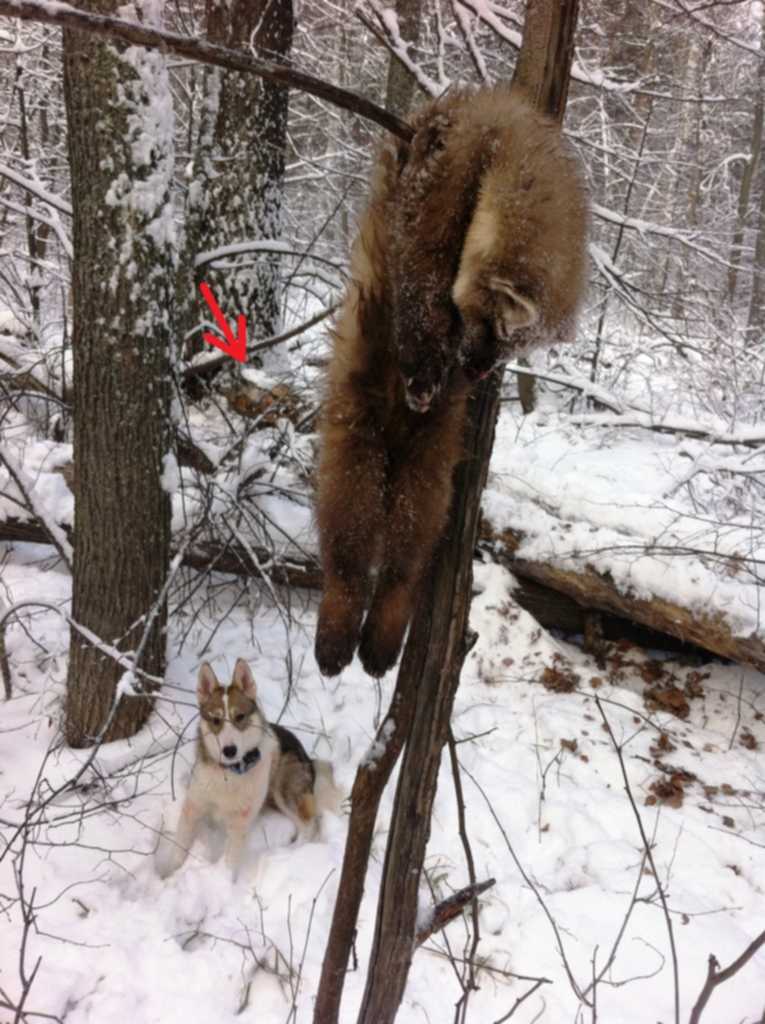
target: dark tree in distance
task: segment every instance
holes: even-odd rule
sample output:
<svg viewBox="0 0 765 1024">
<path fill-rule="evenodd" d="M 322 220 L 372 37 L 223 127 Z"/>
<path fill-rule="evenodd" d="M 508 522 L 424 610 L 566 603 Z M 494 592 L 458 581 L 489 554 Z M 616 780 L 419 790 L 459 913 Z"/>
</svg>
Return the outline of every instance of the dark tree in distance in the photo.
<svg viewBox="0 0 765 1024">
<path fill-rule="evenodd" d="M 416 85 L 413 74 L 392 54 L 389 60 L 385 99 L 385 108 L 401 116 L 405 116 L 411 107 Z M 420 37 L 423 15 L 422 0 L 396 0 L 395 6 L 401 38 L 411 47 L 416 47 Z"/>
<path fill-rule="evenodd" d="M 289 91 L 257 76 L 208 66 L 204 71 L 203 97 L 192 179 L 188 189 L 186 245 L 181 278 L 184 293 L 180 297 L 188 331 L 199 325 L 198 283 L 202 279 L 208 282 L 225 312 L 232 318 L 241 313 L 248 318 L 249 342 L 278 333 L 280 321 L 279 256 L 248 253 L 225 257 L 225 271 L 203 266 L 190 275 L 196 255 L 224 246 L 251 240 L 279 240 L 281 233 Z M 246 52 L 252 48 L 256 56 L 278 61 L 289 57 L 294 29 L 293 0 L 206 0 L 206 36 L 208 41 Z M 197 338 L 191 348 L 200 348 Z"/>
</svg>

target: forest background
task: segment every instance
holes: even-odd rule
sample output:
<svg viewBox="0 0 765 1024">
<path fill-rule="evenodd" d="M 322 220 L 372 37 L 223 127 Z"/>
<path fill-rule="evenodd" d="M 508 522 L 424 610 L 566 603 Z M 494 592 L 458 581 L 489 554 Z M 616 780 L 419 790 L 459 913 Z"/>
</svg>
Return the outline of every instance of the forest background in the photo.
<svg viewBox="0 0 765 1024">
<path fill-rule="evenodd" d="M 314 591 L 320 581 L 311 516 L 311 479 L 330 318 L 343 289 L 349 249 L 381 131 L 378 124 L 295 87 L 288 92 L 258 77 L 135 46 L 113 48 L 69 29 L 4 18 L 0 25 L 0 529 L 3 543 L 0 656 L 8 714 L 3 823 L 8 884 L 2 907 L 18 952 L 18 976 L 0 992 L 13 1019 L 24 1020 L 37 969 L 31 951 L 41 906 L 83 879 L 52 863 L 51 810 L 64 800 L 61 847 L 82 841 L 111 868 L 124 840 L 129 873 L 157 839 L 159 798 L 167 799 L 168 761 L 194 731 L 189 689 L 202 658 L 248 655 L 272 684 L 269 712 L 308 723 L 317 749 L 341 758 L 348 788 L 389 693 L 354 673 L 334 690 L 321 683 L 309 654 Z M 570 714 L 562 690 L 579 695 L 582 670 L 635 693 L 661 744 L 674 720 L 726 735 L 687 741 L 742 753 L 724 782 L 653 752 L 648 759 L 670 789 L 654 791 L 655 773 L 643 780 L 647 800 L 679 812 L 687 789 L 699 786 L 708 805 L 731 798 L 746 821 L 744 843 L 756 843 L 765 793 L 757 732 L 765 638 L 760 614 L 765 370 L 765 168 L 762 161 L 765 7 L 758 3 L 588 2 L 580 8 L 564 129 L 583 159 L 593 201 L 591 286 L 575 343 L 534 354 L 524 377 L 506 373 L 495 457 L 484 502 L 477 589 L 497 599 L 473 610 L 484 628 L 465 671 L 476 687 L 498 687 L 516 664 L 554 696 L 550 722 Z M 375 4 L 145 1 L 122 5 L 95 1 L 78 7 L 211 42 L 333 82 L 403 118 L 413 105 L 456 84 L 510 79 L 521 43 L 525 7 L 479 0 L 401 2 L 398 9 Z M 747 668 L 722 669 L 705 690 L 690 670 L 635 654 L 632 675 L 619 651 L 596 637 L 585 655 L 536 630 L 523 608 L 532 606 L 544 627 L 602 631 L 601 611 L 690 640 Z M 216 326 L 199 295 L 199 282 L 208 282 L 230 323 L 241 313 L 248 323 L 249 362 L 241 369 L 199 339 Z M 80 981 L 51 987 L 34 1012 L 103 1012 L 105 993 Z M 311 1005 L 311 974 L 293 954 L 272 968 L 287 1015 Z M 226 931 L 249 981 L 266 968 L 270 937 L 258 945 Z M 731 958 L 762 930 L 740 920 L 729 934 Z M 536 738 L 531 789 L 542 804 L 546 781 Z M 572 1014 L 593 1011 L 585 984 L 571 984 Z M 697 956 L 686 1002 L 703 983 L 706 949 Z M 464 1019 L 476 976 L 459 968 Z M 135 743 L 77 755 L 72 750 L 134 736 Z M 517 608 L 508 567 L 529 584 Z M 187 903 L 205 915 L 203 875 Z M 35 882 L 23 880 L 31 853 L 44 867 Z M 556 771 L 567 751 L 556 734 L 550 741 Z M 194 943 L 216 945 L 209 929 L 195 926 Z M 252 988 L 244 984 L 232 1010 L 247 1008 Z M 336 868 L 341 825 L 325 861 Z M 532 1013 L 563 1013 L 554 997 Z M 550 589 L 579 601 L 555 608 Z M 763 900 L 755 874 L 749 910 Z M 512 644 L 500 627 L 516 615 Z M 742 894 L 719 901 L 732 915 Z M 341 739 L 349 705 L 358 716 Z M 619 742 L 604 752 L 618 768 Z M 22 757 L 18 735 L 35 738 Z M 164 679 L 159 698 L 141 695 Z M 728 695 L 713 714 L 704 703 Z"/>
</svg>

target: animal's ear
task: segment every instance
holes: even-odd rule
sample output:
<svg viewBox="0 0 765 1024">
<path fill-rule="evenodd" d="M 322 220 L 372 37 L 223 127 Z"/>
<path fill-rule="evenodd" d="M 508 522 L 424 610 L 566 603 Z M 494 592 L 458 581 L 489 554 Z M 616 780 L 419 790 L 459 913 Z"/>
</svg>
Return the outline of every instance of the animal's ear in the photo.
<svg viewBox="0 0 765 1024">
<path fill-rule="evenodd" d="M 232 679 L 232 686 L 238 687 L 245 694 L 254 699 L 256 696 L 256 684 L 250 668 L 247 662 L 243 659 L 239 658 L 236 663 Z"/>
<path fill-rule="evenodd" d="M 535 302 L 527 296 L 518 291 L 511 282 L 500 278 L 492 278 L 488 284 L 496 299 L 496 307 L 494 327 L 496 337 L 500 340 L 507 342 L 515 331 L 533 325 L 539 318 L 539 311 Z"/>
<path fill-rule="evenodd" d="M 214 688 L 219 685 L 216 675 L 209 663 L 205 662 L 200 667 L 198 675 L 197 693 L 199 701 L 209 698 Z"/>
</svg>

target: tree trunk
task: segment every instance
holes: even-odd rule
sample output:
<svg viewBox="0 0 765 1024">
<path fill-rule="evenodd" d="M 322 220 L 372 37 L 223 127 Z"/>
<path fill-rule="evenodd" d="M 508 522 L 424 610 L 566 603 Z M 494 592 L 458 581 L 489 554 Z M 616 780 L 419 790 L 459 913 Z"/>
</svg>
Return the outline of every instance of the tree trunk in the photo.
<svg viewBox="0 0 765 1024">
<path fill-rule="evenodd" d="M 567 101 L 570 65 L 573 58 L 573 37 L 578 14 L 578 0 L 572 4 L 564 0 L 556 4 L 550 0 L 528 0 L 523 41 L 513 79 L 513 87 L 525 93 L 532 105 L 547 112 L 556 111 L 555 117 L 561 120 Z M 524 414 L 532 413 L 536 407 L 537 395 L 536 382 L 533 376 L 519 373 L 517 377 L 519 397 Z M 551 52 L 548 48 L 552 39 L 557 39 L 561 52 Z"/>
<path fill-rule="evenodd" d="M 760 59 L 757 66 L 756 91 L 753 114 L 751 152 L 743 173 L 737 207 L 736 225 L 730 253 L 730 267 L 728 273 L 728 299 L 732 304 L 735 299 L 739 267 L 753 183 L 757 175 L 761 160 L 763 136 L 763 119 L 765 108 L 765 25 L 765 6 L 761 10 Z"/>
<path fill-rule="evenodd" d="M 170 545 L 170 506 L 160 480 L 168 444 L 169 344 L 172 333 L 173 222 L 169 194 L 173 163 L 172 104 L 163 55 L 103 42 L 90 34 L 64 31 L 64 68 L 73 210 L 74 270 L 74 425 L 76 533 L 72 617 L 104 643 L 136 654 L 135 659 L 146 672 L 162 676 L 165 662 L 165 607 L 162 601 L 153 618 L 149 614 L 165 583 Z M 148 698 L 122 699 L 112 712 L 117 684 L 125 669 L 72 631 L 65 712 L 65 734 L 68 744 L 78 747 L 132 735 L 148 717 L 153 703 Z M 92 12 L 114 14 L 119 0 L 90 0 L 80 6 Z"/>
<path fill-rule="evenodd" d="M 690 230 L 698 227 L 698 214 L 701 195 L 701 138 L 704 106 L 702 102 L 704 73 L 711 51 L 711 42 L 691 35 L 678 59 L 685 65 L 686 92 L 699 96 L 699 103 L 686 103 L 683 108 L 680 128 L 672 160 L 673 165 L 684 167 L 684 173 L 676 177 L 671 223 L 679 224 L 685 223 Z M 670 285 L 670 290 L 674 291 L 672 306 L 672 316 L 679 321 L 686 317 L 688 308 L 687 297 L 695 294 L 700 286 L 694 275 L 694 264 L 689 260 L 686 252 L 680 252 L 675 263 L 676 274 L 674 286 Z"/>
<path fill-rule="evenodd" d="M 389 58 L 385 108 L 404 118 L 408 114 L 415 88 L 415 78 L 409 71 L 394 55 Z M 422 0 L 396 0 L 395 8 L 398 19 L 399 31 L 402 39 L 411 46 L 419 42 L 422 17 Z"/>
<path fill-rule="evenodd" d="M 558 121 L 562 120 L 567 101 L 571 63 L 573 58 L 574 36 L 578 16 L 579 0 L 528 0 L 522 45 L 512 82 L 513 88 L 524 92 L 534 107 Z"/>
<path fill-rule="evenodd" d="M 180 300 L 185 314 L 187 331 L 199 326 L 200 318 L 209 320 L 209 312 L 198 304 L 198 283 L 206 280 L 226 316 L 246 315 L 248 323 L 248 344 L 278 333 L 280 318 L 279 256 L 227 256 L 225 271 L 206 266 L 194 270 L 194 258 L 201 252 L 252 239 L 269 240 L 280 238 L 289 91 L 254 75 L 206 67 L 204 74 L 203 100 L 193 178 L 188 191 L 187 234 Z M 257 57 L 281 61 L 290 54 L 294 25 L 293 0 L 206 0 L 207 40 L 246 52 L 252 46 Z"/>
<path fill-rule="evenodd" d="M 752 344 L 758 344 L 761 333 L 765 325 L 765 180 L 761 181 L 758 222 L 756 232 L 756 240 L 753 265 L 753 282 L 748 315 L 747 330 Z M 760 172 L 761 179 L 765 179 L 765 174 Z"/>
<path fill-rule="evenodd" d="M 28 255 L 30 267 L 27 276 L 27 290 L 29 295 L 31 315 L 34 333 L 39 337 L 41 333 L 41 279 L 40 262 L 44 257 L 44 241 L 46 232 L 42 230 L 47 225 L 39 224 L 28 213 L 25 222 Z M 31 166 L 32 156 L 30 149 L 26 96 L 21 64 L 17 64 L 15 90 L 18 99 L 19 117 L 19 142 L 22 156 L 26 167 Z M 24 205 L 30 210 L 33 204 L 32 196 L 25 190 Z M 38 234 L 42 240 L 42 246 L 38 241 Z"/>
</svg>

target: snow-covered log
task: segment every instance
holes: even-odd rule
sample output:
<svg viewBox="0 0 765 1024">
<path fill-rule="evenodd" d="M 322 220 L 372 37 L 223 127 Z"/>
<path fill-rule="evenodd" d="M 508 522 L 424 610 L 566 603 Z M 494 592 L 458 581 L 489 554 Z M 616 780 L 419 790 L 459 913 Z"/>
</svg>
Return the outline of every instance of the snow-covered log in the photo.
<svg viewBox="0 0 765 1024">
<path fill-rule="evenodd" d="M 524 539 L 520 531 L 510 529 L 494 532 L 488 523 L 484 522 L 483 539 L 491 541 L 494 554 L 521 580 L 531 580 L 572 599 L 584 609 L 607 612 L 700 647 L 720 656 L 765 670 L 765 641 L 757 635 L 737 636 L 730 623 L 720 611 L 686 607 L 661 596 L 641 597 L 618 587 L 608 572 L 596 570 L 592 565 L 567 567 L 551 562 L 520 557 L 517 553 Z"/>
</svg>

